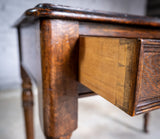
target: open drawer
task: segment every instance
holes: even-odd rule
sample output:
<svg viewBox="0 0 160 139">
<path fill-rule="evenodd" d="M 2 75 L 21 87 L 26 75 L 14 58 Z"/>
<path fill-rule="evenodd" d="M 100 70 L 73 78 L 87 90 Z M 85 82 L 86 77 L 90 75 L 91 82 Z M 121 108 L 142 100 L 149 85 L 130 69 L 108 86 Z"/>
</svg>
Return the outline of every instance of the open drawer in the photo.
<svg viewBox="0 0 160 139">
<path fill-rule="evenodd" d="M 152 40 L 142 39 L 140 40 L 134 39 L 118 38 L 100 37 L 80 37 L 79 44 L 79 82 L 115 105 L 127 113 L 132 116 L 155 109 L 160 107 L 160 71 L 160 41 L 156 40 Z"/>
</svg>

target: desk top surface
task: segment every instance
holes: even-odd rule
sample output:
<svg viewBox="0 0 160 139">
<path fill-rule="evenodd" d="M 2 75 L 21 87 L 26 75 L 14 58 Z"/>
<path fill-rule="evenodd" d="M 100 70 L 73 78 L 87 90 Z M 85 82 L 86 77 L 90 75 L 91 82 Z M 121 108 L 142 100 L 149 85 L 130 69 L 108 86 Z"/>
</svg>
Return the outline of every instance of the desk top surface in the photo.
<svg viewBox="0 0 160 139">
<path fill-rule="evenodd" d="M 15 26 L 18 26 L 27 22 L 28 23 L 38 18 L 65 19 L 73 20 L 84 21 L 98 22 L 107 23 L 120 24 L 144 26 L 156 27 L 160 27 L 160 19 L 158 18 L 153 17 L 139 16 L 124 14 L 112 13 L 101 11 L 89 10 L 77 8 L 73 8 L 71 7 L 58 5 L 48 4 L 44 3 L 46 4 L 39 4 L 35 7 L 26 11 L 16 23 Z"/>
</svg>

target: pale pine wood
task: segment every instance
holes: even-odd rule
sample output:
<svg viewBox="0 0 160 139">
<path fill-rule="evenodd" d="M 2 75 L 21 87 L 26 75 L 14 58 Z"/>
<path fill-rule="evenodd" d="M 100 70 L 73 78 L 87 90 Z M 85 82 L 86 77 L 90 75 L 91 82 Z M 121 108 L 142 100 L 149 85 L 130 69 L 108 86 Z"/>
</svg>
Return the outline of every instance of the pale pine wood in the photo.
<svg viewBox="0 0 160 139">
<path fill-rule="evenodd" d="M 134 96 L 135 91 L 136 81 L 138 62 L 139 51 L 140 45 L 137 39 L 132 39 L 118 38 L 96 37 L 80 37 L 79 54 L 79 82 L 81 83 L 90 89 L 103 97 L 129 114 L 134 116 L 134 106 L 135 94 Z"/>
</svg>

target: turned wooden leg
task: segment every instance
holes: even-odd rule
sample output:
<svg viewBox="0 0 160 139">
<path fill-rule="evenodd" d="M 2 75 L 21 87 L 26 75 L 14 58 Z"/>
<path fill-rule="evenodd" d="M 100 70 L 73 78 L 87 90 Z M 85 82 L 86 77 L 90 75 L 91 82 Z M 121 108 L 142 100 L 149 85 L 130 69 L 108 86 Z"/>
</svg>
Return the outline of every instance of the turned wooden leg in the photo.
<svg viewBox="0 0 160 139">
<path fill-rule="evenodd" d="M 41 28 L 41 53 L 42 65 L 43 101 L 43 125 L 44 133 L 47 139 L 70 139 L 71 134 L 77 127 L 77 105 L 78 101 L 77 82 L 77 68 L 78 64 L 77 55 L 77 50 L 76 43 L 78 39 L 78 23 L 71 21 L 49 20 L 42 20 L 40 24 Z"/>
<path fill-rule="evenodd" d="M 22 102 L 24 114 L 25 125 L 26 135 L 26 139 L 32 139 L 34 138 L 33 127 L 33 98 L 32 89 L 31 89 L 32 87 L 31 82 L 29 77 L 23 68 L 24 67 L 21 67 L 21 71 L 22 83 Z"/>
<path fill-rule="evenodd" d="M 19 46 L 19 52 L 20 66 L 20 70 L 22 82 L 22 103 L 24 114 L 25 125 L 26 135 L 26 139 L 34 139 L 34 135 L 33 122 L 33 101 L 32 86 L 31 81 L 29 77 L 24 69 L 22 65 L 22 56 L 21 45 L 22 47 L 21 42 L 21 32 L 19 27 L 18 26 L 17 30 Z"/>
<path fill-rule="evenodd" d="M 144 116 L 144 132 L 147 133 L 148 133 L 148 125 L 149 117 L 149 113 L 145 113 Z"/>
</svg>

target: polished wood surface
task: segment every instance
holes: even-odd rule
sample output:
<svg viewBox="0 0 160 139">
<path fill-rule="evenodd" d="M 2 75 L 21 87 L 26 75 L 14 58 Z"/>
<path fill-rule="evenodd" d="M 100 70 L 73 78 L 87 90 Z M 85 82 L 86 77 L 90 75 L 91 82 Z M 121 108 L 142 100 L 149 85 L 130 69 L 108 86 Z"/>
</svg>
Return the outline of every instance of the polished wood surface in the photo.
<svg viewBox="0 0 160 139">
<path fill-rule="evenodd" d="M 136 105 L 136 113 L 139 114 L 139 113 L 151 111 L 151 110 L 160 108 L 160 88 L 159 84 L 160 74 L 160 40 L 141 39 L 141 43 L 140 62 L 138 72 L 138 78 L 136 98 L 137 100 Z"/>
<path fill-rule="evenodd" d="M 26 72 L 24 68 L 23 69 L 22 60 L 22 49 L 21 49 L 22 47 L 21 32 L 19 28 L 18 27 L 17 31 L 19 43 L 19 52 L 20 56 L 19 54 L 20 64 L 20 70 L 22 82 L 21 87 L 22 85 L 22 102 L 24 118 L 25 126 L 26 135 L 26 139 L 34 139 L 34 125 L 33 121 L 34 123 L 33 112 L 33 100 L 32 85 L 31 80 L 29 76 Z"/>
<path fill-rule="evenodd" d="M 130 115 L 135 115 L 151 111 L 160 107 L 159 94 L 159 69 L 160 23 L 160 19 L 137 16 L 124 15 L 120 14 L 113 14 L 96 11 L 92 11 L 72 8 L 47 4 L 40 4 L 32 9 L 27 10 L 21 18 L 17 22 L 15 26 L 18 28 L 20 44 L 20 55 L 21 67 L 26 74 L 28 79 L 33 79 L 38 87 L 41 126 L 47 139 L 69 139 L 73 131 L 77 126 L 77 101 L 78 97 L 91 96 L 89 95 L 99 94 Z M 31 112 L 27 112 L 28 117 L 32 117 L 32 104 L 28 106 Z M 24 92 L 24 97 L 27 93 L 32 99 L 32 93 L 30 88 L 28 93 Z M 147 115 L 145 115 L 145 120 L 144 129 L 147 128 Z M 27 118 L 31 120 L 27 122 L 31 127 L 33 122 L 32 118 Z M 32 131 L 27 132 L 28 136 L 32 136 Z M 27 84 L 26 80 L 22 75 L 23 82 Z"/>
<path fill-rule="evenodd" d="M 77 86 L 77 62 L 76 45 L 78 37 L 78 26 L 77 22 L 66 21 L 54 20 L 42 20 L 40 24 L 41 28 L 40 27 L 41 32 L 40 34 L 42 66 L 43 93 L 43 102 L 44 124 L 44 131 L 47 138 L 59 138 L 62 136 L 70 134 L 77 128 L 77 103 L 78 99 Z"/>
<path fill-rule="evenodd" d="M 155 39 L 159 39 L 160 37 L 160 32 L 157 30 L 160 30 L 160 28 L 146 27 L 135 26 L 127 25 L 113 24 L 107 23 L 103 24 L 105 23 L 88 22 L 79 22 L 79 32 L 80 36 L 94 36 L 101 37 L 99 36 L 107 37 L 111 37 L 128 38 L 134 38 L 132 39 L 139 38 Z"/>
<path fill-rule="evenodd" d="M 134 25 L 160 27 L 160 19 L 158 18 L 153 18 L 141 16 L 129 15 L 125 14 L 111 13 L 102 11 L 90 10 L 86 9 L 74 8 L 67 6 L 58 5 L 50 4 L 45 4 L 41 3 L 43 4 L 39 4 L 35 7 L 26 11 L 23 15 L 17 22 L 15 25 L 16 26 L 20 24 L 26 24 L 31 22 L 31 20 L 35 20 L 38 18 L 51 18 L 66 19 L 83 21 L 100 22 L 107 23 L 105 22 L 112 23 L 125 24 Z"/>
<path fill-rule="evenodd" d="M 26 137 L 28 139 L 34 139 L 34 135 L 33 120 L 33 100 L 32 87 L 30 79 L 26 72 L 24 71 L 23 67 L 21 67 L 21 71 L 22 83 L 22 100 L 24 116 L 25 123 Z"/>
</svg>

